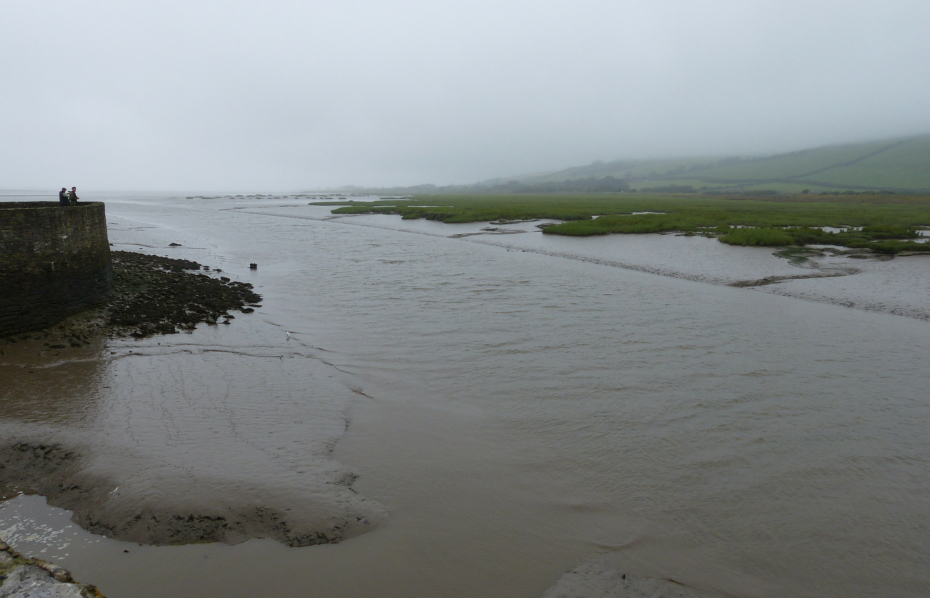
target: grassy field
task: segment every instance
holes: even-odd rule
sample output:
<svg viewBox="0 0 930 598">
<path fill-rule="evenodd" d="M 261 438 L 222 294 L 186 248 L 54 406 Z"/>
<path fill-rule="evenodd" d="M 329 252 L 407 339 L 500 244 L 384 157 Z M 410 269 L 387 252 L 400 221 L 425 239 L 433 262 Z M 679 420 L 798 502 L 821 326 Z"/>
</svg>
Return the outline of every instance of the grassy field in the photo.
<svg viewBox="0 0 930 598">
<path fill-rule="evenodd" d="M 747 161 L 737 164 L 709 169 L 701 172 L 701 177 L 707 180 L 732 181 L 755 180 L 782 180 L 810 176 L 816 172 L 822 172 L 842 164 L 863 160 L 868 156 L 887 149 L 894 142 L 884 142 L 880 143 L 867 143 L 811 149 Z"/>
<path fill-rule="evenodd" d="M 526 182 L 554 182 L 579 178 L 613 176 L 620 179 L 661 177 L 675 175 L 683 175 L 691 171 L 713 168 L 717 166 L 720 158 L 680 158 L 678 159 L 632 160 L 607 163 L 597 163 L 590 165 L 570 168 L 557 172 L 527 177 L 519 177 L 515 180 Z"/>
<path fill-rule="evenodd" d="M 439 195 L 365 202 L 321 202 L 313 205 L 334 206 L 333 214 L 379 213 L 400 215 L 405 219 L 423 218 L 450 223 L 552 219 L 567 221 L 544 228 L 543 233 L 573 236 L 681 232 L 719 237 L 722 242 L 737 245 L 785 246 L 792 245 L 823 244 L 869 249 L 882 253 L 929 252 L 930 244 L 914 243 L 918 228 L 930 227 L 930 197 L 890 195 L 820 196 L 801 195 L 754 199 L 727 197 L 652 196 L 639 194 L 600 195 L 590 194 L 566 195 L 547 194 L 521 195 Z M 825 232 L 818 227 L 843 228 L 842 232 Z M 640 215 L 636 212 L 660 212 Z"/>
</svg>

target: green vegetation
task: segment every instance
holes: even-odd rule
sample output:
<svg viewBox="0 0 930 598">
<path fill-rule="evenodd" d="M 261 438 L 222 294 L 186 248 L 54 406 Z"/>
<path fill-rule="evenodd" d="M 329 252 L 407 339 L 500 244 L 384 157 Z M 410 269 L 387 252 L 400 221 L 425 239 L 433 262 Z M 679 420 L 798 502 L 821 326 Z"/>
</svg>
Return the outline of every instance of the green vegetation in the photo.
<svg viewBox="0 0 930 598">
<path fill-rule="evenodd" d="M 684 196 L 649 196 L 637 194 L 602 195 L 590 194 L 514 195 L 445 195 L 383 200 L 372 202 L 324 202 L 313 204 L 334 206 L 333 214 L 399 214 L 405 219 L 422 218 L 450 223 L 552 219 L 566 221 L 545 227 L 543 233 L 576 236 L 681 232 L 719 237 L 721 241 L 734 245 L 777 246 L 820 244 L 862 248 L 892 254 L 904 251 L 929 252 L 930 245 L 909 241 L 918 237 L 917 228 L 930 226 L 930 198 L 893 195 L 866 195 L 832 196 L 807 195 L 755 198 Z M 831 227 L 843 230 L 832 232 L 824 231 L 819 227 Z"/>
<path fill-rule="evenodd" d="M 704 157 L 597 161 L 590 164 L 547 173 L 492 179 L 473 184 L 439 186 L 431 184 L 395 188 L 365 189 L 370 192 L 397 195 L 424 194 L 560 194 L 633 192 L 648 194 L 691 193 L 706 195 L 763 196 L 806 192 L 810 194 L 869 193 L 930 194 L 930 134 L 914 137 L 820 147 L 767 156 Z"/>
<path fill-rule="evenodd" d="M 722 235 L 719 240 L 732 245 L 755 246 L 774 246 L 835 245 L 853 248 L 862 248 L 885 254 L 894 254 L 906 251 L 917 252 L 930 252 L 930 245 L 901 240 L 919 238 L 918 233 L 914 229 L 886 226 L 866 227 L 860 229 L 840 232 L 827 232 L 820 229 L 807 227 L 782 229 L 762 228 L 734 228 Z"/>
<path fill-rule="evenodd" d="M 784 229 L 761 228 L 737 228 L 730 231 L 720 237 L 720 241 L 731 245 L 754 246 L 788 246 L 797 244 L 794 237 L 789 231 Z"/>
<path fill-rule="evenodd" d="M 807 188 L 812 193 L 850 190 L 865 191 L 930 192 L 930 135 L 916 137 L 873 142 L 828 146 L 763 157 L 735 157 L 720 159 L 697 158 L 688 159 L 624 160 L 609 162 L 597 162 L 552 173 L 485 182 L 490 185 L 512 180 L 529 187 L 540 184 L 592 178 L 599 179 L 610 176 L 640 191 L 660 190 L 675 185 L 692 187 L 695 192 L 724 193 L 744 193 L 751 190 L 766 190 L 792 193 Z"/>
</svg>

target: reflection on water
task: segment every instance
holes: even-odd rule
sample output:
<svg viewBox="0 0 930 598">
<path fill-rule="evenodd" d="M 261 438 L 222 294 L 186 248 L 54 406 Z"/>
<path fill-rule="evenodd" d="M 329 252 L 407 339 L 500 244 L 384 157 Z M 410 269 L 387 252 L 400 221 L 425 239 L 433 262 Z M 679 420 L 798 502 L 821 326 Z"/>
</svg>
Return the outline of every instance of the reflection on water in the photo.
<svg viewBox="0 0 930 598">
<path fill-rule="evenodd" d="M 701 276 L 702 259 L 724 260 L 705 267 L 706 280 L 759 277 L 800 270 L 766 250 L 731 248 L 707 239 L 662 237 L 551 240 L 535 233 L 450 239 L 451 235 L 486 228 L 410 222 L 413 232 L 379 227 L 377 218 L 325 220 L 310 207 L 229 209 L 228 202 L 199 202 L 193 209 L 147 200 L 108 204 L 108 216 L 120 225 L 113 242 L 145 242 L 154 252 L 206 262 L 255 285 L 266 298 L 262 310 L 224 330 L 202 329 L 199 336 L 121 345 L 93 379 L 110 386 L 83 418 L 58 422 L 113 435 L 105 444 L 151 453 L 185 474 L 212 468 L 271 486 L 288 485 L 307 455 L 332 454 L 361 475 L 354 489 L 386 506 L 392 518 L 374 532 L 335 546 L 289 549 L 257 540 L 233 547 L 150 548 L 135 554 L 131 565 L 114 563 L 103 544 L 71 558 L 74 571 L 112 596 L 242 595 L 263 591 L 285 596 L 538 596 L 566 570 L 599 553 L 633 570 L 739 596 L 920 596 L 930 594 L 930 487 L 930 409 L 925 392 L 929 326 L 921 321 L 601 266 L 628 261 Z M 876 263 L 876 273 L 920 271 L 923 262 Z M 856 277 L 791 283 L 812 285 L 855 284 Z M 198 567 L 181 565 L 196 551 Z M 169 579 L 158 573 L 164 566 L 178 572 Z"/>
<path fill-rule="evenodd" d="M 17 550 L 47 561 L 56 562 L 71 556 L 72 552 L 93 550 L 93 545 L 107 540 L 82 529 L 69 521 L 71 514 L 67 511 L 48 506 L 44 498 L 40 496 L 15 495 L 15 497 L 0 503 L 0 537 L 9 544 L 16 546 Z"/>
<path fill-rule="evenodd" d="M 101 394 L 106 391 L 106 347 L 104 341 L 98 340 L 87 347 L 52 349 L 41 339 L 0 344 L 5 356 L 0 357 L 0 420 L 34 424 L 81 425 L 95 418 Z"/>
</svg>

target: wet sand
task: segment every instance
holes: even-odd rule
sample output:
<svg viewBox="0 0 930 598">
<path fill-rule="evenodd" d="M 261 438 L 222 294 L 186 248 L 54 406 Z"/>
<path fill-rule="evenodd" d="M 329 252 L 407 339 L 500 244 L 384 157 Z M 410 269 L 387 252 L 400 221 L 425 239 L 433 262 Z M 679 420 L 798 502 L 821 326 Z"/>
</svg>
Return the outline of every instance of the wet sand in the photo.
<svg viewBox="0 0 930 598">
<path fill-rule="evenodd" d="M 564 576 L 543 594 L 542 598 L 590 598 L 594 597 L 607 598 L 723 598 L 722 594 L 698 591 L 672 579 L 647 578 L 621 572 L 613 563 L 600 559 L 583 563 Z"/>
<path fill-rule="evenodd" d="M 4 345 L 2 399 L 5 413 L 0 426 L 0 482 L 47 497 L 49 503 L 73 511 L 76 522 L 89 531 L 123 540 L 154 545 L 217 541 L 234 544 L 255 537 L 269 537 L 294 547 L 337 541 L 365 531 L 382 517 L 382 507 L 352 492 L 353 473 L 328 457 L 347 424 L 344 413 L 353 393 L 331 386 L 329 368 L 296 348 L 261 346 L 254 335 L 247 346 L 204 343 L 201 337 L 233 343 L 254 332 L 243 317 L 233 326 L 215 326 L 190 334 L 152 337 L 146 341 L 95 339 L 87 346 L 49 352 L 41 340 Z M 293 412 L 290 421 L 275 424 L 271 435 L 262 425 L 263 411 Z M 305 384 L 326 395 L 325 405 L 314 405 L 307 400 Z M 272 365 L 255 372 L 254 361 L 265 361 Z M 302 378 L 299 387 L 287 386 L 293 376 Z M 111 397 L 110 389 L 129 395 Z"/>
<path fill-rule="evenodd" d="M 856 252 L 829 251 L 798 261 L 776 256 L 779 252 L 773 248 L 727 246 L 716 239 L 672 234 L 638 235 L 616 235 L 582 238 L 570 238 L 540 235 L 537 225 L 545 220 L 494 227 L 497 231 L 485 231 L 487 223 L 449 224 L 423 220 L 402 220 L 399 216 L 365 215 L 333 217 L 328 208 L 312 207 L 310 213 L 302 206 L 282 207 L 251 211 L 288 217 L 329 219 L 347 226 L 375 227 L 433 236 L 469 236 L 468 241 L 504 247 L 512 251 L 528 252 L 703 283 L 750 288 L 758 291 L 874 312 L 887 313 L 928 321 L 930 317 L 930 282 L 925 274 L 930 262 L 930 256 L 922 255 L 899 256 L 893 259 L 880 255 L 864 256 Z"/>
<path fill-rule="evenodd" d="M 345 224 L 296 207 L 229 210 L 219 201 L 177 215 L 178 205 L 155 197 L 107 205 L 116 246 L 216 263 L 235 279 L 252 282 L 265 299 L 255 316 L 224 327 L 199 327 L 193 334 L 107 342 L 49 363 L 25 351 L 14 364 L 4 357 L 0 436 L 13 442 L 56 442 L 82 456 L 81 476 L 100 476 L 117 513 L 163 506 L 185 513 L 195 503 L 225 517 L 262 506 L 326 524 L 364 515 L 352 533 L 367 532 L 340 543 L 290 549 L 274 525 L 249 531 L 256 538 L 234 545 L 141 546 L 70 527 L 39 497 L 19 497 L 0 505 L 0 536 L 13 525 L 50 531 L 13 534 L 22 546 L 56 553 L 78 578 L 96 583 L 107 596 L 244 596 L 262 592 L 285 596 L 540 596 L 583 563 L 602 557 L 637 580 L 674 580 L 699 595 L 818 596 L 925 595 L 929 587 L 926 538 L 927 408 L 923 354 L 930 348 L 924 321 L 774 295 L 769 288 L 867 280 L 856 276 L 781 282 L 751 289 L 730 288 L 731 282 L 805 273 L 768 250 L 731 248 L 707 239 L 652 236 L 585 243 L 585 251 L 543 243 L 533 232 L 448 238 L 473 229 L 403 231 L 360 220 Z M 874 265 L 921 269 L 907 258 Z M 893 301 L 925 310 L 905 290 Z M 624 265 L 673 273 L 660 277 Z M 53 534 L 68 528 L 68 547 Z"/>
</svg>

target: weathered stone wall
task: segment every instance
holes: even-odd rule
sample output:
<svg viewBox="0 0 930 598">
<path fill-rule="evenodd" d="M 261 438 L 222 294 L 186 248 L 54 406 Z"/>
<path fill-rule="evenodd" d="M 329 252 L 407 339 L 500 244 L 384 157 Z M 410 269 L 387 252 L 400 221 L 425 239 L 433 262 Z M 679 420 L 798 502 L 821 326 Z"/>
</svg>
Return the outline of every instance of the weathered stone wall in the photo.
<svg viewBox="0 0 930 598">
<path fill-rule="evenodd" d="M 62 207 L 56 202 L 29 202 L 25 203 L 0 203 L 0 336 L 29 331 L 50 325 L 84 308 L 104 301 L 109 294 L 112 277 L 104 204 L 97 202 L 82 203 L 76 206 Z"/>
</svg>

